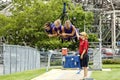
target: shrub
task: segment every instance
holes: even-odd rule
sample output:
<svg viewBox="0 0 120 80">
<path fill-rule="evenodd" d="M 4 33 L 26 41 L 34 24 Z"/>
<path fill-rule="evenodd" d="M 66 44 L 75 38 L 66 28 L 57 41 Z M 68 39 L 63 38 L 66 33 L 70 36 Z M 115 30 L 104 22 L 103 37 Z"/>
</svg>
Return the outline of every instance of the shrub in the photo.
<svg viewBox="0 0 120 80">
<path fill-rule="evenodd" d="M 104 59 L 103 61 L 102 59 L 102 64 L 120 64 L 120 59 Z M 89 61 L 89 65 L 93 65 L 93 61 Z"/>
<path fill-rule="evenodd" d="M 120 60 L 116 59 L 106 59 L 101 62 L 104 64 L 120 64 Z"/>
<path fill-rule="evenodd" d="M 57 61 L 53 61 L 49 64 L 52 66 L 61 66 L 62 61 L 60 60 L 55 60 Z"/>
</svg>

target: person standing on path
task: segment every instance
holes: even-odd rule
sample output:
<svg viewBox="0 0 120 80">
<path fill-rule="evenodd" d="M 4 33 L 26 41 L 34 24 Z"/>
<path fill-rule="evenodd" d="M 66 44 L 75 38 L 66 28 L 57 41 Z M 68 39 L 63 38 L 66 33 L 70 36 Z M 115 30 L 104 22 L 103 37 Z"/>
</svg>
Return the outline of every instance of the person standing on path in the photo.
<svg viewBox="0 0 120 80">
<path fill-rule="evenodd" d="M 81 32 L 80 35 L 76 32 L 77 37 L 79 40 L 79 53 L 80 57 L 81 67 L 83 68 L 84 72 L 84 78 L 87 78 L 88 68 L 87 69 L 88 65 L 89 58 L 88 53 L 88 49 L 89 45 L 88 40 L 88 36 L 86 32 Z"/>
</svg>

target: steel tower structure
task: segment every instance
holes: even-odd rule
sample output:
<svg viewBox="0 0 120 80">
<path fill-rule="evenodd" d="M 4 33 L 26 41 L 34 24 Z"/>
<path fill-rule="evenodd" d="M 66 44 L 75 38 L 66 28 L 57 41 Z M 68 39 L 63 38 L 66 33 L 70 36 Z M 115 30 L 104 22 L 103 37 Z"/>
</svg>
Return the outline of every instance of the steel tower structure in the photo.
<svg viewBox="0 0 120 80">
<path fill-rule="evenodd" d="M 85 32 L 90 33 L 88 32 L 98 34 L 99 39 L 100 37 L 99 42 L 99 49 L 96 49 L 93 54 L 94 58 L 93 56 L 93 68 L 99 70 L 103 69 L 102 68 L 102 61 L 101 57 L 102 57 L 101 53 L 103 52 L 101 52 L 102 46 L 103 48 L 105 44 L 105 48 L 106 47 L 109 47 L 107 46 L 106 45 L 108 45 L 115 50 L 117 46 L 116 47 L 116 42 L 120 41 L 120 7 L 119 3 L 120 5 L 120 0 L 73 0 L 77 3 L 83 4 L 82 5 L 83 9 L 87 11 L 92 11 L 94 14 L 94 22 L 93 26 L 91 30 Z M 84 27 L 84 28 L 88 28 L 86 27 L 88 26 Z"/>
<path fill-rule="evenodd" d="M 101 23 L 101 28 L 102 36 L 102 42 L 103 46 L 105 45 L 109 45 L 110 48 L 111 46 L 114 50 L 116 48 L 116 44 L 119 40 L 120 42 L 120 7 L 119 3 L 120 5 L 120 0 L 73 0 L 77 3 L 78 3 L 82 4 L 83 9 L 87 11 L 92 11 L 94 14 L 94 21 L 93 28 L 87 32 L 96 33 L 98 33 L 98 36 L 100 36 L 99 34 L 100 30 L 99 26 Z M 101 22 L 100 24 L 100 15 L 101 17 Z"/>
</svg>

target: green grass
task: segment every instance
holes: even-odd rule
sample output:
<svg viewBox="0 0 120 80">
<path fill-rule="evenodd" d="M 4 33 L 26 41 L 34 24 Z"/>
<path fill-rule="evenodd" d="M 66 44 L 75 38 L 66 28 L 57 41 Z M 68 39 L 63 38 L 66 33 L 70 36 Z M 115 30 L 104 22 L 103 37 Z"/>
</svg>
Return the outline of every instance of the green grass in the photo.
<svg viewBox="0 0 120 80">
<path fill-rule="evenodd" d="M 0 80 L 31 80 L 33 78 L 46 72 L 46 69 L 39 69 L 37 70 L 31 70 L 17 73 L 12 73 L 14 74 L 0 76 Z"/>
<path fill-rule="evenodd" d="M 120 64 L 109 64 L 111 65 L 106 64 L 108 65 L 103 65 L 103 68 L 110 68 L 113 70 L 111 71 L 93 71 L 92 76 L 90 76 L 96 80 L 120 80 L 119 77 L 120 79 Z M 44 69 L 32 70 L 21 72 L 8 75 L 6 75 L 0 76 L 0 80 L 29 80 L 33 79 L 33 78 L 38 76 L 46 72 L 46 71 L 45 67 Z M 60 68 L 62 67 L 57 67 L 59 68 Z M 56 68 L 56 67 L 52 67 L 55 68 Z"/>
<path fill-rule="evenodd" d="M 120 80 L 120 64 L 113 64 L 115 65 L 111 64 L 109 65 L 103 65 L 103 68 L 111 68 L 111 71 L 93 71 L 92 75 L 92 79 L 93 78 L 96 80 Z"/>
<path fill-rule="evenodd" d="M 14 73 L 13 74 L 0 76 L 0 80 L 30 80 L 46 72 L 46 68 L 42 68 L 42 69 L 35 70 L 31 70 L 22 72 Z M 51 66 L 53 67 L 49 68 L 49 70 L 54 69 L 58 69 L 63 67 L 59 66 Z"/>
<path fill-rule="evenodd" d="M 120 64 L 105 64 L 104 63 L 103 68 L 107 68 L 116 69 L 120 69 Z"/>
</svg>

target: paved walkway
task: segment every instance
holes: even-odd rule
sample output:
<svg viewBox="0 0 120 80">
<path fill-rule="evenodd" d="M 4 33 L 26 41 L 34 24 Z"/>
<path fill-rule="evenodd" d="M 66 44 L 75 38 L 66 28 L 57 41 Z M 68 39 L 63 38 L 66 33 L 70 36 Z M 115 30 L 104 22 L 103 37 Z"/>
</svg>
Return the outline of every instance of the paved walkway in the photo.
<svg viewBox="0 0 120 80">
<path fill-rule="evenodd" d="M 83 70 L 79 73 L 81 74 L 77 74 L 78 70 L 70 70 L 66 69 L 68 70 L 56 69 L 52 69 L 51 71 L 47 72 L 44 74 L 37 77 L 31 80 L 82 80 L 83 78 Z M 88 71 L 88 77 L 90 77 L 90 76 L 92 72 L 93 71 Z"/>
</svg>

